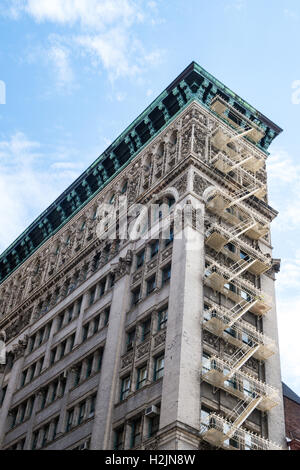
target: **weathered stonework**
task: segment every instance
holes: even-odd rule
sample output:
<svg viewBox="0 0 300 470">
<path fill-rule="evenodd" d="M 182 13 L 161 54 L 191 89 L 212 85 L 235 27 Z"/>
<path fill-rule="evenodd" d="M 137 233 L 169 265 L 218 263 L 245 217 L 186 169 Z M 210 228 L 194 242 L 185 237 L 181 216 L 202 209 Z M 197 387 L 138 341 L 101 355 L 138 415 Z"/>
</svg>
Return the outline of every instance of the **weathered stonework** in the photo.
<svg viewBox="0 0 300 470">
<path fill-rule="evenodd" d="M 223 250 L 207 245 L 207 239 L 220 217 L 208 208 L 207 192 L 213 187 L 230 198 L 243 188 L 241 175 L 232 174 L 225 179 L 212 163 L 218 154 L 212 143 L 212 135 L 219 129 L 231 138 L 236 129 L 209 107 L 218 90 L 227 93 L 218 81 L 213 84 L 208 74 L 193 82 L 197 67 L 193 66 L 188 75 L 167 92 L 171 104 L 157 103 L 156 114 L 165 121 L 157 131 L 151 109 L 142 117 L 143 135 L 135 126 L 117 142 L 126 154 L 126 165 L 114 147 L 80 181 L 85 200 L 84 205 L 75 189 L 55 206 L 62 225 L 55 231 L 46 217 L 39 223 L 44 242 L 34 247 L 30 238 L 23 240 L 24 258 L 11 252 L 12 260 L 4 257 L 0 291 L 0 330 L 6 343 L 7 363 L 0 371 L 0 448 L 94 449 L 129 448 L 153 450 L 178 450 L 216 449 L 204 441 L 201 409 L 227 416 L 239 401 L 238 392 L 224 391 L 204 380 L 202 352 L 228 361 L 240 350 L 240 330 L 230 331 L 231 335 L 224 337 L 223 331 L 209 331 L 204 324 L 204 303 L 228 310 L 233 306 L 232 291 L 221 293 L 205 284 L 206 261 L 211 258 L 229 271 L 237 263 Z M 159 220 L 152 222 L 151 236 L 143 238 L 140 233 L 134 240 L 122 236 L 122 224 L 142 226 L 139 203 L 148 206 L 159 201 L 169 203 L 168 216 L 174 227 L 174 238 L 165 240 Z M 245 422 L 243 429 L 250 429 L 283 444 L 282 409 L 280 404 L 267 414 L 258 407 Z M 280 367 L 277 352 L 270 361 L 257 356 L 249 357 L 239 370 L 250 382 L 252 377 L 279 387 Z M 257 111 L 256 120 L 266 134 L 256 144 L 245 138 L 242 147 L 255 158 L 265 159 L 267 146 L 280 130 Z M 255 197 L 241 201 L 238 210 L 249 214 L 262 225 L 268 225 L 276 215 L 274 210 Z M 258 277 L 273 300 L 274 273 L 278 264 L 273 263 L 274 269 L 259 275 L 244 271 L 239 277 L 246 289 L 259 288 Z M 272 259 L 268 236 L 253 241 L 245 231 L 239 239 L 240 249 L 259 257 Z M 250 311 L 245 321 L 258 332 L 264 331 L 277 341 L 277 326 L 274 312 L 265 319 L 258 318 Z M 227 99 L 245 109 L 245 116 L 252 116 L 253 109 L 233 93 Z M 140 440 L 132 444 L 130 431 L 133 421 L 140 431 Z M 257 174 L 259 181 L 266 182 L 265 163 Z M 110 180 L 105 164 L 109 161 L 113 166 L 114 176 Z M 153 254 L 150 245 L 154 238 L 159 241 L 158 252 Z M 143 266 L 137 267 L 137 255 L 144 250 Z M 114 227 L 113 208 L 119 212 L 119 219 Z M 149 290 L 148 281 L 155 277 L 155 287 Z M 189 212 L 190 219 L 185 221 L 182 206 Z M 116 240 L 107 237 L 116 228 Z M 224 230 L 230 230 L 228 219 L 223 225 Z M 106 238 L 99 237 L 100 227 Z M 166 270 L 171 267 L 171 279 Z M 153 434 L 149 438 L 150 423 Z M 144 412 L 150 407 L 150 415 Z"/>
</svg>

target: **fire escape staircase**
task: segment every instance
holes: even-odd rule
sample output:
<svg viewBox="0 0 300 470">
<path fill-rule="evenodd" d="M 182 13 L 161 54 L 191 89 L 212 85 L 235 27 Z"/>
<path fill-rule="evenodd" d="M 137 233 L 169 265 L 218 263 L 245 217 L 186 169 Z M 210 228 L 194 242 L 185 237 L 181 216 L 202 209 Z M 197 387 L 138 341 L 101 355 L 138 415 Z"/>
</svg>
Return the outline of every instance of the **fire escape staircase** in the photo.
<svg viewBox="0 0 300 470">
<path fill-rule="evenodd" d="M 221 420 L 218 426 L 214 425 L 206 433 L 208 442 L 221 446 L 233 437 L 255 409 L 267 411 L 278 404 L 279 398 L 276 390 L 243 371 L 243 367 L 251 357 L 261 356 L 263 360 L 274 353 L 274 349 L 261 332 L 243 322 L 242 317 L 249 311 L 253 311 L 264 297 L 263 293 L 249 282 L 242 275 L 257 263 L 255 253 L 238 260 L 229 266 L 223 266 L 210 256 L 206 256 L 207 266 L 204 277 L 204 283 L 232 300 L 236 304 L 230 308 L 215 306 L 205 311 L 203 326 L 217 336 L 225 338 L 225 333 L 233 336 L 231 341 L 237 348 L 233 355 L 225 360 L 215 355 L 210 358 L 208 367 L 205 363 L 202 372 L 202 379 L 218 389 L 222 389 L 237 397 L 239 401 L 226 420 L 214 414 L 213 422 Z M 253 152 L 245 152 L 244 142 L 240 148 L 239 145 L 243 137 L 251 135 L 251 141 L 261 136 L 261 131 L 251 124 L 245 127 L 239 126 L 242 121 L 239 117 L 235 119 L 229 105 L 221 99 L 216 99 L 212 106 L 213 111 L 228 120 L 233 119 L 231 126 L 235 121 L 236 133 L 230 133 L 219 127 L 211 137 L 211 144 L 219 152 L 216 154 L 212 152 L 211 165 L 225 174 L 225 179 L 235 171 L 237 180 L 242 181 L 243 188 L 234 190 L 230 193 L 218 187 L 208 198 L 206 203 L 216 199 L 209 209 L 222 218 L 227 213 L 251 196 L 261 199 L 266 195 L 266 186 L 256 178 L 256 173 L 264 164 L 264 159 Z M 228 242 L 237 241 L 242 236 L 256 229 L 257 222 L 251 214 L 243 220 L 232 217 L 230 228 L 215 224 L 216 231 L 208 231 L 209 244 L 218 254 Z M 249 332 L 250 328 L 249 342 L 243 342 L 241 338 L 244 331 Z M 237 296 L 238 290 L 246 293 L 247 300 Z M 226 289 L 232 289 L 231 296 L 226 294 Z M 256 239 L 264 235 L 264 228 Z M 264 260 L 267 269 L 269 261 Z M 262 445 L 268 447 L 268 441 Z"/>
</svg>

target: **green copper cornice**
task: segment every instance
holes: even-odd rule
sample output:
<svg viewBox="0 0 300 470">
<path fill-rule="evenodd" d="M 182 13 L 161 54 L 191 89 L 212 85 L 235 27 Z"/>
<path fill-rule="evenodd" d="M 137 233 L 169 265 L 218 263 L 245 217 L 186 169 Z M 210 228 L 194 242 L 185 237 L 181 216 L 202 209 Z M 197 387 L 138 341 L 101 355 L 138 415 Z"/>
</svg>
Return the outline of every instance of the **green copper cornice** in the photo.
<svg viewBox="0 0 300 470">
<path fill-rule="evenodd" d="M 52 203 L 5 251 L 0 257 L 0 284 L 40 247 L 47 240 L 57 232 L 121 171 L 128 165 L 130 161 L 168 125 L 195 99 L 209 110 L 212 99 L 218 95 L 246 118 L 254 122 L 265 134 L 261 141 L 256 144 L 258 148 L 266 153 L 271 142 L 282 130 L 275 124 L 194 62 L 192 62 L 122 133 L 95 162 Z"/>
</svg>

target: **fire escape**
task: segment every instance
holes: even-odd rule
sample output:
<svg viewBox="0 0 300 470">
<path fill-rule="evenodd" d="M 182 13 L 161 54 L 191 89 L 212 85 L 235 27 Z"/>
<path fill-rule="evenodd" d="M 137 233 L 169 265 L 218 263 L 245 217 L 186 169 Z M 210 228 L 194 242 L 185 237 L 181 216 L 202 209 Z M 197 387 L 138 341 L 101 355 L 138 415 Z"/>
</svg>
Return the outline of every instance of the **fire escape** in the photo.
<svg viewBox="0 0 300 470">
<path fill-rule="evenodd" d="M 272 299 L 248 279 L 247 272 L 256 279 L 271 268 L 271 257 L 261 252 L 257 241 L 269 233 L 269 222 L 263 215 L 244 202 L 252 196 L 263 201 L 266 191 L 266 185 L 257 177 L 257 173 L 264 165 L 264 159 L 245 138 L 255 144 L 264 137 L 262 131 L 254 122 L 250 121 L 229 105 L 221 97 L 216 97 L 211 104 L 211 109 L 230 125 L 234 130 L 230 132 L 225 127 L 220 127 L 211 135 L 211 147 L 210 164 L 223 178 L 225 184 L 221 187 L 211 187 L 206 198 L 206 209 L 214 218 L 206 232 L 205 242 L 207 247 L 204 283 L 216 293 L 220 293 L 225 300 L 223 307 L 213 302 L 204 308 L 203 328 L 233 345 L 234 355 L 225 358 L 214 355 L 203 361 L 202 380 L 235 396 L 239 400 L 237 405 L 225 418 L 213 412 L 202 421 L 201 429 L 203 440 L 219 448 L 230 449 L 280 449 L 277 445 L 244 429 L 242 425 L 255 409 L 267 412 L 279 403 L 279 395 L 277 390 L 244 371 L 243 367 L 251 357 L 264 362 L 276 351 L 275 342 L 242 318 L 248 311 L 260 318 L 267 315 L 272 306 Z"/>
</svg>

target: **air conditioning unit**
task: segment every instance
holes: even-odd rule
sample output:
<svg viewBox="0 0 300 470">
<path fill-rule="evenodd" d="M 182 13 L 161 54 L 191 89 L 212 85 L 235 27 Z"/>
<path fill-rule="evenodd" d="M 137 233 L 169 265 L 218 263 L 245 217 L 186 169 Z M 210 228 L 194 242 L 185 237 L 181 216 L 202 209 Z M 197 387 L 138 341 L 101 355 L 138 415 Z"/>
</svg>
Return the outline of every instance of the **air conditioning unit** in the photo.
<svg viewBox="0 0 300 470">
<path fill-rule="evenodd" d="M 148 407 L 147 407 L 145 411 L 145 416 L 149 417 L 153 417 L 159 415 L 159 410 L 157 406 L 153 405 L 152 405 Z"/>
</svg>

